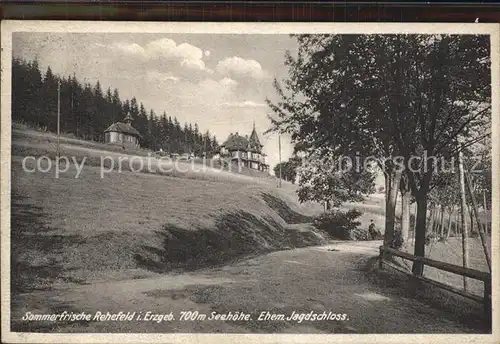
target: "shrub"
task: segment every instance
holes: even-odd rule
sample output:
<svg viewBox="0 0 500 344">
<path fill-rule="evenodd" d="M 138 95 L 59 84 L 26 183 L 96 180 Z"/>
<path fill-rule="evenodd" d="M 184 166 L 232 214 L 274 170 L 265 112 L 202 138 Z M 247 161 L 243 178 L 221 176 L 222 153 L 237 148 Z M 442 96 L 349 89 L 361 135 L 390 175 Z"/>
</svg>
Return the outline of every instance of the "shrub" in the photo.
<svg viewBox="0 0 500 344">
<path fill-rule="evenodd" d="M 426 237 L 425 241 L 425 245 L 430 245 L 432 243 L 437 241 L 438 240 L 438 236 L 435 233 L 431 232 Z"/>
<path fill-rule="evenodd" d="M 363 214 L 356 209 L 352 209 L 346 212 L 343 212 L 339 210 L 332 210 L 324 213 L 314 219 L 313 224 L 315 227 L 328 233 L 331 237 L 346 240 L 366 239 L 366 234 L 360 233 L 358 229 L 361 223 L 358 221 L 354 221 Z"/>
</svg>

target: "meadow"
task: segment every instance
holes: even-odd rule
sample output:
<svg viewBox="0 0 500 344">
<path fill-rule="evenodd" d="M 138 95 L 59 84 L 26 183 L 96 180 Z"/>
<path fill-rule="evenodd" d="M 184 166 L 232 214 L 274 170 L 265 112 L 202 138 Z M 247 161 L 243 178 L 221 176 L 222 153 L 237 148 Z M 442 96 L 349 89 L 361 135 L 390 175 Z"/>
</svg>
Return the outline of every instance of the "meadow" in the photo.
<svg viewBox="0 0 500 344">
<path fill-rule="evenodd" d="M 91 143 L 92 147 L 82 146 L 73 141 L 61 140 L 61 154 L 87 160 L 76 179 L 76 167 L 71 164 L 56 177 L 53 170 L 41 172 L 47 168 L 48 160 L 23 160 L 26 156 L 55 158 L 55 136 L 17 131 L 13 133 L 11 169 L 12 233 L 12 280 L 14 289 L 19 292 L 65 286 L 72 283 L 88 283 L 101 280 L 139 278 L 163 272 L 223 263 L 246 256 L 282 249 L 327 243 L 327 239 L 311 226 L 298 227 L 293 224 L 308 222 L 322 208 L 313 204 L 299 204 L 294 194 L 295 186 L 285 182 L 278 190 L 275 177 L 257 178 L 248 175 L 210 169 L 198 173 L 187 162 L 182 172 L 174 170 L 166 173 L 134 172 L 126 168 L 120 172 L 116 170 L 101 175 L 100 157 L 104 155 L 117 159 L 127 154 L 105 150 L 107 145 Z"/>
<path fill-rule="evenodd" d="M 56 177 L 53 169 L 46 173 L 39 171 L 48 167 L 45 159 L 38 167 L 35 160 L 22 160 L 27 156 L 56 158 L 56 135 L 17 128 L 13 132 L 11 169 L 12 233 L 12 285 L 15 291 L 21 292 L 108 280 L 137 278 L 219 264 L 272 251 L 328 243 L 328 237 L 309 224 L 312 218 L 323 210 L 321 205 L 313 203 L 299 203 L 295 193 L 296 186 L 285 181 L 279 189 L 276 177 L 251 175 L 254 171 L 242 170 L 237 173 L 206 167 L 200 173 L 200 163 L 182 163 L 181 171 L 172 168 L 167 172 L 134 172 L 134 166 L 125 164 L 122 170 L 111 170 L 109 164 L 123 157 L 132 157 L 129 153 L 101 143 L 83 141 L 65 137 L 61 138 L 61 154 L 81 161 L 86 159 L 77 178 L 76 168 L 72 163 Z M 361 203 L 347 203 L 342 206 L 344 210 L 355 208 L 361 210 L 361 227 L 367 228 L 371 219 L 383 232 L 385 211 L 383 194 L 374 194 Z M 459 238 L 450 238 L 448 242 L 431 244 L 425 253 L 431 258 L 461 265 L 461 247 Z M 487 269 L 479 239 L 470 239 L 471 267 L 483 270 Z M 462 285 L 459 277 L 426 268 L 426 275 L 457 286 Z M 141 155 L 133 155 L 145 160 L 149 152 L 141 149 Z M 109 158 L 103 165 L 107 172 L 102 174 L 102 156 Z M 472 281 L 473 291 L 480 291 L 482 287 Z M 407 249 L 412 252 L 411 242 Z"/>
</svg>

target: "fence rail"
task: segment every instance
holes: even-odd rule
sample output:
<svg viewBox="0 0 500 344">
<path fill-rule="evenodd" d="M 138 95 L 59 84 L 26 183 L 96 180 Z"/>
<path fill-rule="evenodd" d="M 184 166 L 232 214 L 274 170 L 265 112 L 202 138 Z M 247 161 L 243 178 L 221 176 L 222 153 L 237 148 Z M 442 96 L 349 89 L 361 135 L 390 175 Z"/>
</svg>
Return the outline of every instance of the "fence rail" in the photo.
<svg viewBox="0 0 500 344">
<path fill-rule="evenodd" d="M 423 282 L 433 285 L 476 301 L 482 303 L 487 318 L 491 320 L 491 274 L 486 272 L 460 266 L 423 257 L 420 257 L 388 247 L 380 246 L 379 267 L 382 270 L 384 263 L 392 268 Z M 482 281 L 484 285 L 484 292 L 482 297 L 426 277 L 412 273 L 403 269 L 398 268 L 391 264 L 388 264 L 385 260 L 389 254 L 395 256 L 415 262 L 420 262 L 422 265 L 427 266 L 466 277 Z"/>
</svg>

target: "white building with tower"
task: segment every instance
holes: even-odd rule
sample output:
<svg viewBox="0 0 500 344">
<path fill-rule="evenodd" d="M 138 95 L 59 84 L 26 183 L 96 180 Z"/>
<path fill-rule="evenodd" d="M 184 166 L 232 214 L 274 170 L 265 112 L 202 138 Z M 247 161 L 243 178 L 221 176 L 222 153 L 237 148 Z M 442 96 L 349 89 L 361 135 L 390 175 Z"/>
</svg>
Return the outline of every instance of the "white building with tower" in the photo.
<svg viewBox="0 0 500 344">
<path fill-rule="evenodd" d="M 116 122 L 114 123 L 104 131 L 105 135 L 105 142 L 112 144 L 121 144 L 125 146 L 136 148 L 140 148 L 139 140 L 142 136 L 131 124 L 132 120 L 132 116 L 128 113 L 123 122 Z"/>
</svg>

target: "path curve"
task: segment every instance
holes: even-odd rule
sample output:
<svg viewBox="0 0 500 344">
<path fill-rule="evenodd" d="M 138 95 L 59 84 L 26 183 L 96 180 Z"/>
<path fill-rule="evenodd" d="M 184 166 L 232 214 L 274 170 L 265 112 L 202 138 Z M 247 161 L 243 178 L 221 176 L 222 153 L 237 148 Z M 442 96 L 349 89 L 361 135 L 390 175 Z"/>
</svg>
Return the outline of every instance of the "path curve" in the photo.
<svg viewBox="0 0 500 344">
<path fill-rule="evenodd" d="M 14 329 L 35 329 L 42 331 L 77 332 L 170 332 L 283 333 L 463 333 L 472 331 L 445 316 L 442 312 L 416 300 L 396 295 L 371 282 L 363 268 L 372 257 L 376 256 L 380 242 L 337 242 L 327 246 L 311 247 L 275 252 L 221 267 L 176 275 L 166 275 L 156 278 L 98 283 L 76 287 L 70 290 L 55 290 L 47 292 L 37 292 L 18 296 L 12 310 Z M 19 319 L 28 311 L 35 313 L 55 313 L 65 311 L 80 312 L 136 312 L 166 314 L 171 312 L 176 317 L 176 321 L 112 321 L 83 323 L 26 323 Z M 315 321 L 257 320 L 261 312 L 289 316 L 293 311 L 301 313 L 346 313 L 346 321 L 327 320 Z M 192 321 L 178 321 L 180 311 L 195 311 L 209 316 L 211 312 L 226 313 L 244 312 L 250 314 L 251 320 L 243 321 L 198 320 Z"/>
</svg>

